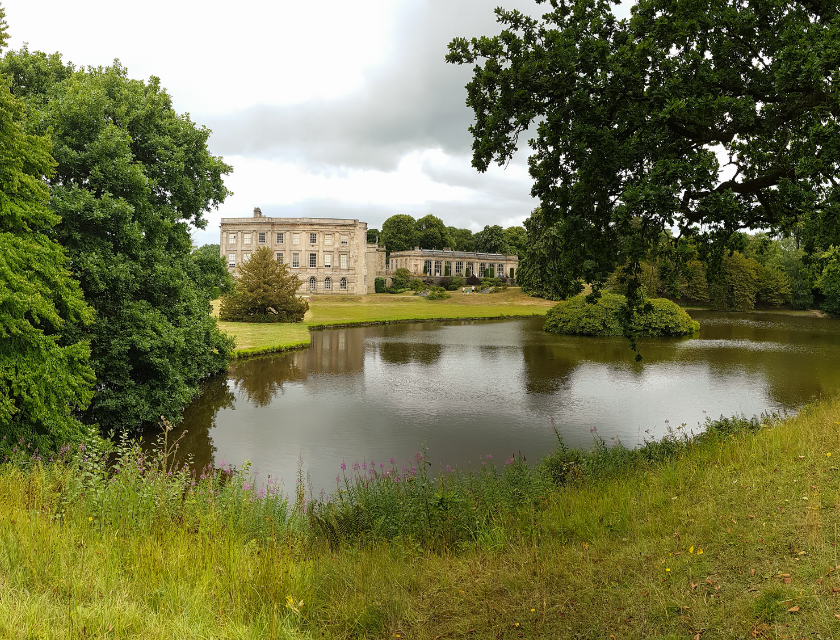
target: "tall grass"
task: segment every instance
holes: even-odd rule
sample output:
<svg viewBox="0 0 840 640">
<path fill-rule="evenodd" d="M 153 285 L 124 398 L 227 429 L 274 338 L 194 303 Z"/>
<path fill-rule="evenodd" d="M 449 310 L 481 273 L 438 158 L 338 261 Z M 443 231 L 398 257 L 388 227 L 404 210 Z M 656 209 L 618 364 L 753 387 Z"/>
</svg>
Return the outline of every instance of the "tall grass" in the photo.
<svg viewBox="0 0 840 640">
<path fill-rule="evenodd" d="M 596 446 L 585 452 L 562 446 L 538 463 L 528 463 L 518 454 L 468 470 L 446 470 L 434 477 L 422 452 L 406 463 L 351 463 L 331 496 L 309 496 L 300 482 L 289 497 L 271 479 L 259 480 L 248 467 L 195 470 L 171 467 L 174 447 L 167 431 L 152 455 L 124 438 L 111 446 L 92 435 L 85 443 L 46 462 L 20 442 L 0 471 L 0 638 L 142 637 L 146 638 L 453 637 L 695 637 L 769 637 L 809 632 L 836 637 L 836 540 L 840 402 L 820 404 L 787 421 L 731 419 L 710 422 L 701 436 L 675 434 L 637 450 L 606 446 L 593 430 Z"/>
</svg>

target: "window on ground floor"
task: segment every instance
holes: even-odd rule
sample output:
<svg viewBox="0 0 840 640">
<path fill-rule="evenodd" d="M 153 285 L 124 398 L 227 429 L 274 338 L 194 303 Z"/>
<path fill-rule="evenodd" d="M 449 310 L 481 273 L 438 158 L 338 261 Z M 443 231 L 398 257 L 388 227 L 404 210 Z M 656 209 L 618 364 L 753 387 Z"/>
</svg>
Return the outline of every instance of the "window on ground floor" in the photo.
<svg viewBox="0 0 840 640">
<path fill-rule="evenodd" d="M 324 289 L 329 291 L 330 289 L 331 291 L 331 278 L 327 277 L 324 282 Z"/>
<path fill-rule="evenodd" d="M 347 290 L 347 279 L 345 278 L 341 278 L 340 283 L 340 289 L 343 290 Z"/>
<path fill-rule="evenodd" d="M 310 277 L 309 282 L 309 290 L 311 291 L 315 291 L 316 287 L 316 278 L 314 277 Z"/>
</svg>

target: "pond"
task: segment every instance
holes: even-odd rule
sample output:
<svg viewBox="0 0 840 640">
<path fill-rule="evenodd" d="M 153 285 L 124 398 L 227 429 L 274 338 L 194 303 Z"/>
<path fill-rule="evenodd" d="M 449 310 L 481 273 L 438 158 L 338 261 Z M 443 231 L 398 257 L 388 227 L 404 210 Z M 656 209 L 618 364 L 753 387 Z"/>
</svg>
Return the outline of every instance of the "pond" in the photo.
<svg viewBox="0 0 840 640">
<path fill-rule="evenodd" d="M 234 362 L 227 375 L 212 379 L 201 396 L 185 411 L 182 453 L 191 453 L 197 465 L 228 463 L 240 466 L 247 458 L 263 480 L 268 474 L 283 479 L 287 492 L 293 489 L 299 463 L 315 490 L 333 490 L 341 463 L 404 461 L 425 447 L 435 470 L 448 465 L 466 468 L 492 455 L 498 464 L 518 450 L 532 461 L 556 447 L 555 426 L 568 446 L 588 448 L 596 436 L 631 448 L 681 426 L 696 432 L 707 416 L 793 411 L 804 403 L 840 389 L 840 321 L 799 315 L 760 313 L 743 314 L 699 311 L 691 314 L 702 325 L 698 338 L 646 340 L 640 345 L 644 360 L 637 364 L 624 338 L 591 338 L 549 335 L 542 331 L 543 318 L 496 321 L 423 322 L 313 332 L 310 349 Z"/>
</svg>

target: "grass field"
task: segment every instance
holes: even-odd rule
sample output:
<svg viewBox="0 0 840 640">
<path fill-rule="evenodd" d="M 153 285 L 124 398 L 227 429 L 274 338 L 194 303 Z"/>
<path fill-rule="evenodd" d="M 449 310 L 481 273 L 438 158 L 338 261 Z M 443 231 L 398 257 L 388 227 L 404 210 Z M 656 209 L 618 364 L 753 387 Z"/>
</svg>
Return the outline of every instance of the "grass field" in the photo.
<svg viewBox="0 0 840 640">
<path fill-rule="evenodd" d="M 291 508 L 245 481 L 230 481 L 225 487 L 202 480 L 173 492 L 159 473 L 140 483 L 138 466 L 127 465 L 112 479 L 102 476 L 79 454 L 80 472 L 61 465 L 0 465 L 0 638 L 407 638 L 426 640 L 449 638 L 702 638 L 840 638 L 840 580 L 837 549 L 840 502 L 840 401 L 824 401 L 777 425 L 752 433 L 725 434 L 683 447 L 662 462 L 610 469 L 606 453 L 602 475 L 588 475 L 569 485 L 544 489 L 533 500 L 525 491 L 517 504 L 499 504 L 489 519 L 460 543 L 447 548 L 406 532 L 388 539 L 360 538 L 331 547 L 321 537 L 300 500 Z M 448 508 L 448 521 L 469 515 L 443 484 L 437 484 L 425 509 Z"/>
<path fill-rule="evenodd" d="M 437 319 L 492 318 L 537 315 L 543 315 L 556 303 L 522 294 L 519 288 L 510 288 L 506 291 L 490 294 L 464 294 L 453 291 L 451 299 L 434 301 L 408 293 L 395 295 L 383 294 L 360 296 L 313 296 L 303 324 L 260 324 L 220 322 L 220 327 L 227 333 L 235 337 L 237 344 L 236 355 L 250 355 L 305 346 L 309 344 L 308 328 L 374 323 Z M 214 301 L 214 312 L 218 313 L 218 301 Z"/>
</svg>

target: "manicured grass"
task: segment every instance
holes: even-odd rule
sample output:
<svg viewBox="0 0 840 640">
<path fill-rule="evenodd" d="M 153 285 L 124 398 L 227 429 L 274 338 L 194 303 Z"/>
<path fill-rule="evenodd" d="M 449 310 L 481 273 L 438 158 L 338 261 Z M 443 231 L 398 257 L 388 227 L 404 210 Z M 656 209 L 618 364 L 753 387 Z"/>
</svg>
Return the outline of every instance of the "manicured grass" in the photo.
<svg viewBox="0 0 840 640">
<path fill-rule="evenodd" d="M 798 416 L 754 433 L 724 433 L 675 448 L 665 460 L 649 464 L 620 451 L 587 458 L 587 472 L 570 485 L 534 489 L 513 481 L 483 483 L 501 490 L 496 508 L 457 545 L 443 545 L 441 537 L 413 534 L 407 520 L 404 535 L 362 537 L 328 546 L 300 492 L 290 505 L 270 491 L 262 497 L 246 475 L 233 474 L 225 484 L 209 480 L 179 485 L 129 463 L 110 481 L 76 454 L 82 472 L 65 465 L 0 466 L 0 638 L 376 638 L 678 638 L 835 638 L 840 636 L 840 581 L 837 552 L 840 499 L 840 401 L 832 400 L 804 409 Z M 474 512 L 444 480 L 426 492 L 419 481 L 403 495 L 428 496 L 414 505 L 449 532 L 461 528 Z M 367 507 L 346 509 L 348 527 L 364 519 Z M 372 486 L 367 493 L 372 501 L 399 494 Z M 522 466 L 499 464 L 498 477 Z M 331 499 L 340 509 L 343 493 Z M 483 482 L 477 475 L 463 487 Z"/>
<path fill-rule="evenodd" d="M 303 324 L 262 324 L 219 322 L 219 326 L 227 333 L 235 337 L 237 344 L 236 356 L 298 348 L 309 344 L 308 328 L 402 321 L 474 318 L 489 318 L 543 315 L 556 303 L 522 294 L 519 288 L 511 288 L 505 291 L 491 294 L 463 294 L 457 291 L 447 300 L 432 301 L 408 293 L 396 295 L 380 294 L 361 296 L 313 296 Z M 218 314 L 218 301 L 213 302 L 214 313 Z"/>
</svg>

